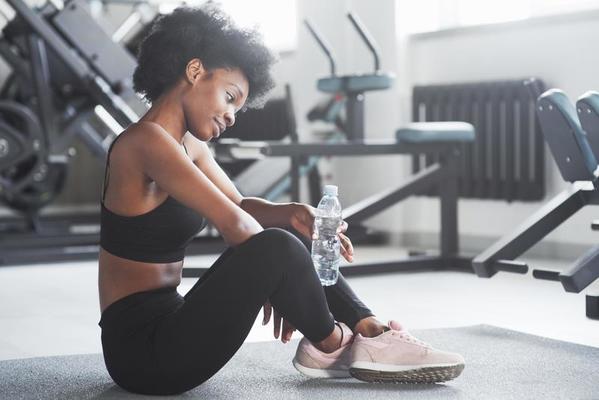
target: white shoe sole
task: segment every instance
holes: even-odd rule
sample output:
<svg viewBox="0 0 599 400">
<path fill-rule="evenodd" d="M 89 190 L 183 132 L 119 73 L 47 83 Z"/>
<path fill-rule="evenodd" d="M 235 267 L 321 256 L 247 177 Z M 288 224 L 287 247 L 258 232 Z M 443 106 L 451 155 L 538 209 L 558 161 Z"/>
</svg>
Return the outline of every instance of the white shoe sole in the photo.
<svg viewBox="0 0 599 400">
<path fill-rule="evenodd" d="M 292 362 L 295 368 L 302 374 L 309 377 L 316 378 L 350 378 L 351 376 L 349 370 L 341 370 L 323 369 L 319 369 L 309 368 L 302 365 L 294 358 Z"/>
<path fill-rule="evenodd" d="M 460 375 L 464 368 L 464 364 L 437 364 L 410 366 L 401 366 L 375 363 L 362 361 L 352 363 L 350 370 L 350 374 L 357 379 L 368 382 L 395 383 L 405 383 L 412 384 L 416 383 L 425 384 L 435 383 L 448 381 L 454 379 Z"/>
</svg>

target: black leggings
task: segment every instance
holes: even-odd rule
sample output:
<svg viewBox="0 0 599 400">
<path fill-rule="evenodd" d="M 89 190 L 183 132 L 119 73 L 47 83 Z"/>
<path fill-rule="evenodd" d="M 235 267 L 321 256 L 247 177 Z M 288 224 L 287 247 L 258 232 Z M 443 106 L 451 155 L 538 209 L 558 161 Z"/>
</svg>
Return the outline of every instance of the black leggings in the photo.
<svg viewBox="0 0 599 400">
<path fill-rule="evenodd" d="M 263 304 L 268 300 L 276 310 L 311 341 L 318 342 L 330 335 L 334 328 L 334 318 L 353 328 L 359 320 L 373 314 L 356 296 L 341 275 L 337 284 L 323 289 L 312 265 L 309 252 L 299 239 L 283 229 L 271 228 L 259 233 L 237 247 L 227 249 L 183 298 L 173 287 L 132 294 L 111 304 L 102 314 L 101 320 L 103 353 L 107 369 L 116 384 L 129 391 L 146 394 L 176 394 L 192 389 L 207 380 L 223 367 L 239 348 L 248 334 Z"/>
</svg>

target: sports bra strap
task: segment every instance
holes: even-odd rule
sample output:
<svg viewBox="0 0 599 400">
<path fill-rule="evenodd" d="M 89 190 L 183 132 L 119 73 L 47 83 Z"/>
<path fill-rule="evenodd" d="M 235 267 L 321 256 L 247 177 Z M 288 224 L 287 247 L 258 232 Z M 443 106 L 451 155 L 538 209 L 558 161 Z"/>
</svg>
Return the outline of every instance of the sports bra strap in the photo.
<svg viewBox="0 0 599 400">
<path fill-rule="evenodd" d="M 105 172 L 103 185 L 102 202 L 104 202 L 107 188 L 107 182 L 109 178 L 110 174 L 109 173 L 109 169 L 110 155 L 114 145 L 121 135 L 119 134 L 112 142 L 110 145 L 108 150 L 106 159 Z M 188 150 L 187 149 L 184 143 L 182 143 L 184 149 L 186 154 L 189 156 Z"/>
<path fill-rule="evenodd" d="M 104 202 L 107 188 L 107 181 L 109 177 L 109 169 L 110 155 L 114 145 L 117 141 L 121 135 L 119 134 L 112 142 L 109 147 L 106 158 L 105 171 L 103 186 L 102 202 Z"/>
</svg>

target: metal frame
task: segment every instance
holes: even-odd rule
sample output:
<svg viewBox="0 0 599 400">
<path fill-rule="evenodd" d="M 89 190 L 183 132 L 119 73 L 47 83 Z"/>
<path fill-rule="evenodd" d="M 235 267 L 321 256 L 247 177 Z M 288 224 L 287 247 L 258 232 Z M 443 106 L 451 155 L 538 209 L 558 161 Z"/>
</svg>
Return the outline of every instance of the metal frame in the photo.
<svg viewBox="0 0 599 400">
<path fill-rule="evenodd" d="M 473 268 L 478 276 L 488 278 L 501 271 L 525 274 L 529 269 L 528 264 L 514 259 L 521 255 L 585 206 L 599 204 L 599 178 L 597 174 L 597 162 L 592 154 L 584 132 L 578 121 L 575 109 L 563 92 L 557 89 L 551 89 L 541 95 L 537 101 L 537 112 L 546 142 L 552 153 L 563 179 L 571 183 L 568 188 L 553 198 L 512 232 L 504 237 L 473 259 Z M 579 293 L 599 277 L 599 246 L 595 246 L 584 254 L 567 269 L 561 272 L 543 269 L 534 269 L 532 274 L 534 278 L 561 282 L 565 291 Z M 589 318 L 599 319 L 599 296 L 587 296 L 587 314 Z"/>
<path fill-rule="evenodd" d="M 411 256 L 395 261 L 342 266 L 339 270 L 347 276 L 405 271 L 440 270 L 452 270 L 471 271 L 471 259 L 459 255 L 459 246 L 457 212 L 458 199 L 456 166 L 460 155 L 460 143 L 451 142 L 439 143 L 401 143 L 394 141 L 360 141 L 362 142 L 287 144 L 264 142 L 242 142 L 226 143 L 215 146 L 216 152 L 232 155 L 242 152 L 246 158 L 267 156 L 280 157 L 321 156 L 369 156 L 387 154 L 407 155 L 431 153 L 439 153 L 438 161 L 416 174 L 399 186 L 371 196 L 345 209 L 342 216 L 350 226 L 348 233 L 351 236 L 351 226 L 369 218 L 411 196 L 420 194 L 432 187 L 438 187 L 441 217 L 440 250 L 438 255 L 423 255 Z M 208 268 L 184 268 L 182 277 L 200 277 Z"/>
<path fill-rule="evenodd" d="M 417 195 L 431 187 L 439 187 L 441 202 L 441 247 L 439 256 L 420 256 L 394 262 L 373 264 L 366 266 L 352 266 L 344 272 L 349 275 L 362 273 L 385 272 L 399 270 L 436 269 L 459 269 L 468 268 L 468 262 L 458 256 L 457 219 L 457 191 L 455 169 L 456 158 L 459 154 L 459 145 L 455 143 L 412 144 L 391 142 L 381 143 L 369 143 L 361 141 L 341 144 L 298 144 L 264 143 L 258 146 L 260 155 L 275 157 L 291 157 L 295 166 L 312 156 L 353 156 L 395 154 L 422 154 L 439 153 L 443 155 L 435 163 L 399 187 L 371 197 L 346 210 L 345 216 L 353 225 L 412 195 Z M 68 66 L 75 76 L 87 85 L 91 94 L 100 104 L 104 105 L 120 124 L 125 125 L 132 121 L 132 111 L 113 91 L 108 82 L 79 55 L 73 51 L 63 38 L 57 33 L 51 23 L 33 11 L 21 0 L 7 0 L 17 13 L 31 28 L 33 32 Z M 363 105 L 364 97 L 362 93 L 350 93 L 347 106 L 349 126 L 359 128 L 362 132 L 358 139 L 363 137 Z M 76 259 L 98 249 L 93 246 L 75 247 L 58 250 L 65 259 Z M 11 254 L 10 247 L 20 241 L 16 235 L 10 240 L 3 239 L 4 250 L 0 263 L 6 262 Z M 38 246 L 47 249 L 55 239 L 61 238 L 44 238 Z M 293 187 L 297 187 L 299 177 L 294 169 L 292 176 Z M 42 260 L 42 255 L 36 256 L 32 253 L 30 262 L 36 259 Z M 252 144 L 244 143 L 242 146 L 251 148 Z M 298 194 L 294 189 L 294 198 Z"/>
<path fill-rule="evenodd" d="M 346 87 L 338 92 L 346 95 L 346 102 L 345 104 L 346 116 L 344 132 L 348 140 L 364 140 L 365 136 L 364 110 L 365 92 L 371 90 L 378 90 L 380 89 L 357 90 L 349 90 Z M 373 57 L 374 67 L 372 75 L 383 74 L 380 70 L 380 51 L 374 39 L 356 14 L 350 12 L 346 15 Z M 336 60 L 330 46 L 324 38 L 313 25 L 310 21 L 306 19 L 305 24 L 321 49 L 329 60 L 331 77 L 337 77 L 344 82 L 344 86 L 352 78 L 358 77 L 361 75 L 349 75 L 338 77 L 336 74 Z"/>
<path fill-rule="evenodd" d="M 29 8 L 27 4 L 21 0 L 7 0 L 7 2 L 16 12 L 43 41 L 49 47 L 54 51 L 57 55 L 68 67 L 75 76 L 87 85 L 95 99 L 106 108 L 110 113 L 122 126 L 126 126 L 137 119 L 136 115 L 129 105 L 113 92 L 109 84 L 101 77 L 79 56 L 70 48 L 54 29 L 48 21 Z"/>
<path fill-rule="evenodd" d="M 499 271 L 503 271 L 524 274 L 528 273 L 529 267 L 525 262 L 513 260 L 525 252 L 581 209 L 588 205 L 599 205 L 599 192 L 592 182 L 576 182 L 567 189 L 560 193 L 528 219 L 513 232 L 501 239 L 474 259 L 472 263 L 475 271 L 479 277 L 491 277 Z M 543 269 L 533 269 L 532 276 L 537 279 L 556 281 L 561 283 L 566 292 L 579 293 L 596 279 L 599 274 L 599 246 L 595 246 L 584 254 L 568 268 L 562 272 Z M 586 316 L 593 319 L 599 319 L 599 296 L 586 295 Z"/>
<path fill-rule="evenodd" d="M 521 255 L 568 219 L 586 205 L 599 204 L 599 194 L 592 182 L 575 182 L 567 189 L 557 195 L 511 233 L 501 239 L 483 252 L 474 258 L 473 265 L 477 274 L 482 277 L 491 277 L 499 271 L 513 272 L 524 274 L 528 272 L 528 266 L 522 262 L 514 262 L 513 260 Z M 545 274 L 537 271 L 536 277 L 540 279 L 547 279 L 551 274 Z"/>
<path fill-rule="evenodd" d="M 27 26 L 27 51 L 31 56 L 31 63 L 27 62 L 14 52 L 7 40 L 0 40 L 0 54 L 13 65 L 13 72 L 32 82 L 38 98 L 38 106 L 44 131 L 49 137 L 44 143 L 48 142 L 54 146 L 58 143 L 64 144 L 75 132 L 71 124 L 63 132 L 57 131 L 52 115 L 56 112 L 49 86 L 48 52 L 55 55 L 62 61 L 75 78 L 84 84 L 93 100 L 105 107 L 118 123 L 124 127 L 137 120 L 137 102 L 133 108 L 125 100 L 129 92 L 126 87 L 117 87 L 120 79 L 111 79 L 112 75 L 125 76 L 120 65 L 118 69 L 106 62 L 106 51 L 117 49 L 117 59 L 126 61 L 125 67 L 131 67 L 121 47 L 107 48 L 96 34 L 90 39 L 89 26 L 80 32 L 77 23 L 90 17 L 83 8 L 80 0 L 71 0 L 65 3 L 65 8 L 59 10 L 48 6 L 42 10 L 34 10 L 21 0 L 9 0 L 8 3 Z M 21 225 L 21 218 L 3 218 L 0 224 L 9 227 L 23 227 L 22 231 L 27 231 L 34 223 L 45 235 L 30 234 L 16 232 L 0 237 L 0 265 L 55 261 L 77 260 L 91 257 L 98 253 L 99 232 L 78 233 L 79 224 L 87 226 L 96 225 L 99 220 L 97 212 L 78 216 L 68 215 L 69 224 L 62 223 L 65 217 L 35 216 L 35 222 Z M 106 156 L 108 141 L 98 135 L 82 115 L 73 119 L 79 133 L 94 154 L 102 158 Z M 225 248 L 224 240 L 213 235 L 203 235 L 189 245 L 188 254 L 193 254 L 219 251 Z M 310 172 L 303 157 L 292 157 L 291 194 L 295 200 L 299 197 L 300 166 L 306 172 Z M 293 110 L 289 92 L 287 93 L 291 140 L 297 140 Z M 318 186 L 317 175 L 312 172 L 311 186 Z M 95 37 L 99 43 L 93 44 Z M 85 41 L 78 40 L 82 35 Z M 99 34 L 96 28 L 92 32 Z"/>
<path fill-rule="evenodd" d="M 46 136 L 43 146 L 49 145 L 51 158 L 54 150 L 59 148 L 73 136 L 74 132 L 69 125 L 63 133 L 58 131 L 53 116 L 56 112 L 49 86 L 49 76 L 48 53 L 53 52 L 75 77 L 85 85 L 94 100 L 106 108 L 119 124 L 126 126 L 138 118 L 134 111 L 123 99 L 124 90 L 117 96 L 113 89 L 101 75 L 101 70 L 95 71 L 92 65 L 82 58 L 83 53 L 74 40 L 72 44 L 57 32 L 56 19 L 61 17 L 65 12 L 82 12 L 80 8 L 81 4 L 76 1 L 66 2 L 69 9 L 57 10 L 52 14 L 49 5 L 39 11 L 33 11 L 23 0 L 8 0 L 7 3 L 15 10 L 17 17 L 23 20 L 30 30 L 25 36 L 26 51 L 30 56 L 30 62 L 25 62 L 20 55 L 16 54 L 5 39 L 0 40 L 0 53 L 13 67 L 13 74 L 18 74 L 23 79 L 31 81 L 38 100 L 37 104 L 41 127 Z M 77 260 L 87 259 L 98 254 L 99 230 L 97 223 L 100 217 L 96 212 L 79 215 L 69 215 L 67 222 L 64 215 L 48 216 L 32 216 L 31 222 L 19 217 L 3 217 L 0 224 L 11 233 L 7 235 L 0 235 L 0 265 L 15 265 L 41 262 Z M 207 240 L 206 246 L 208 251 L 224 248 L 222 240 Z M 101 157 L 105 157 L 107 148 L 99 143 L 93 143 L 91 150 Z M 88 125 L 81 126 L 89 132 L 82 135 L 83 139 L 92 140 L 93 129 Z M 62 21 L 60 25 L 63 33 L 68 33 L 68 26 Z M 190 251 L 197 251 L 199 244 L 193 243 Z M 33 224 L 36 228 L 36 234 L 29 233 Z M 58 157 L 52 157 L 55 163 Z"/>
</svg>

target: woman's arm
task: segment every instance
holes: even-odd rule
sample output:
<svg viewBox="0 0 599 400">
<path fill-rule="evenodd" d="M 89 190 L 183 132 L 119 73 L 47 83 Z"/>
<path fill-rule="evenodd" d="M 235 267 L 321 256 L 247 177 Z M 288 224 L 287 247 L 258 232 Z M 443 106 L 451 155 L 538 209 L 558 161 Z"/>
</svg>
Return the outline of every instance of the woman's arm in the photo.
<svg viewBox="0 0 599 400">
<path fill-rule="evenodd" d="M 291 221 L 294 211 L 294 207 L 299 205 L 296 203 L 274 203 L 261 198 L 251 197 L 244 197 L 240 203 L 240 207 L 251 215 L 264 227 L 287 227 L 291 226 Z"/>
<path fill-rule="evenodd" d="M 192 161 L 182 150 L 178 142 L 156 124 L 143 123 L 138 125 L 136 129 L 132 129 L 124 139 L 130 141 L 128 147 L 137 150 L 132 152 L 131 157 L 137 157 L 135 164 L 140 165 L 143 173 L 171 196 L 181 203 L 203 215 L 212 222 L 229 245 L 238 245 L 263 230 L 262 226 L 248 213 L 221 191 L 204 172 L 195 165 Z"/>
<path fill-rule="evenodd" d="M 258 221 L 264 227 L 289 227 L 296 203 L 274 203 L 260 198 L 252 197 L 243 197 L 230 179 L 218 164 L 214 158 L 209 148 L 206 143 L 202 142 L 188 134 L 185 138 L 185 143 L 189 150 L 198 168 L 232 201 Z"/>
</svg>

